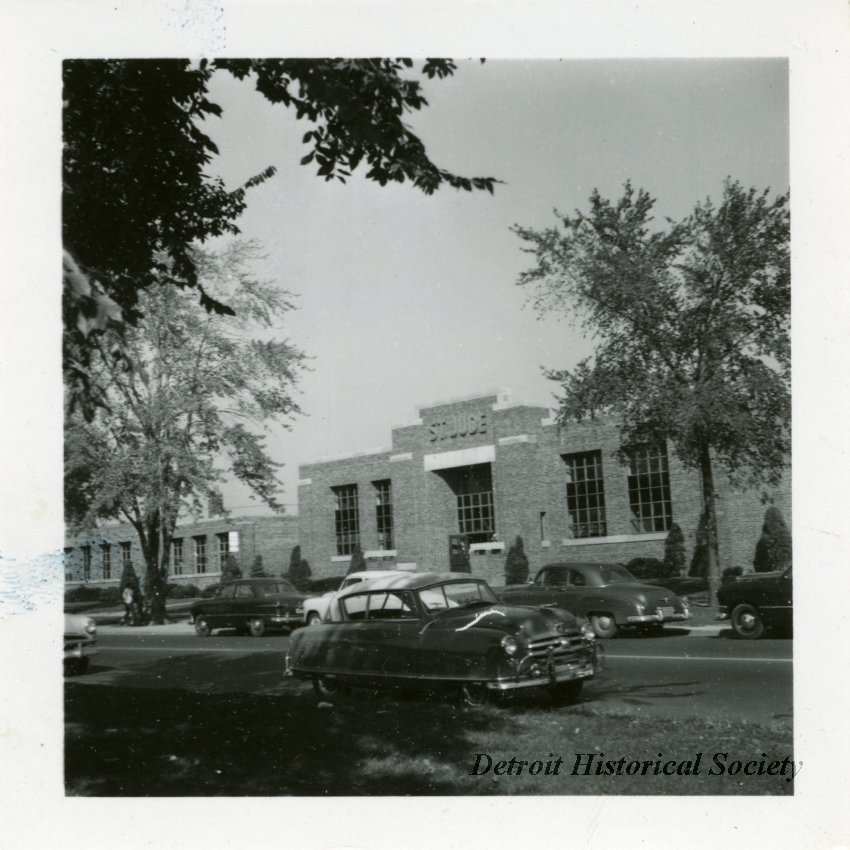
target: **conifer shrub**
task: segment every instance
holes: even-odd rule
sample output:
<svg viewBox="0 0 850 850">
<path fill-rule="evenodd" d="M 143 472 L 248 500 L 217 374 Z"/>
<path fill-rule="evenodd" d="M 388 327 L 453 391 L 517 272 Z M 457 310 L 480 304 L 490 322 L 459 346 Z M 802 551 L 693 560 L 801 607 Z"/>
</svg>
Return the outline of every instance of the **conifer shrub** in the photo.
<svg viewBox="0 0 850 850">
<path fill-rule="evenodd" d="M 779 509 L 772 505 L 766 509 L 760 538 L 757 543 L 753 563 L 756 572 L 765 572 L 783 570 L 791 564 L 792 556 L 792 541 L 790 532 Z"/>
<path fill-rule="evenodd" d="M 666 577 L 683 575 L 685 568 L 685 543 L 684 536 L 681 529 L 678 524 L 674 523 L 669 530 L 665 543 L 663 562 L 663 571 L 660 575 Z"/>
<path fill-rule="evenodd" d="M 233 581 L 242 577 L 242 572 L 237 559 L 234 553 L 228 553 L 226 557 L 225 566 L 222 572 L 222 583 Z"/>
<path fill-rule="evenodd" d="M 268 576 L 264 568 L 263 558 L 261 554 L 257 554 L 254 558 L 252 563 L 250 576 L 254 578 L 260 578 Z"/>
<path fill-rule="evenodd" d="M 514 543 L 509 547 L 506 557 L 505 564 L 505 581 L 507 585 L 526 583 L 529 573 L 529 564 L 528 559 L 524 551 L 524 546 L 522 538 L 518 535 L 515 539 Z"/>
<path fill-rule="evenodd" d="M 365 571 L 367 567 L 360 544 L 356 542 L 353 549 L 348 569 L 346 573 L 347 575 L 355 572 Z"/>
<path fill-rule="evenodd" d="M 301 558 L 296 564 L 290 566 L 288 578 L 298 591 L 308 591 L 311 581 L 311 569 L 309 563 L 306 559 Z"/>
</svg>

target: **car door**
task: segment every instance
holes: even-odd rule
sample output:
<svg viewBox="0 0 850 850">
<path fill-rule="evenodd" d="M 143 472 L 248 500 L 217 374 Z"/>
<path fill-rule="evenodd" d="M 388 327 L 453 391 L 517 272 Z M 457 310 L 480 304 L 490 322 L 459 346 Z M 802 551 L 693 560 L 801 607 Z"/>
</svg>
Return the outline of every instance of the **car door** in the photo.
<svg viewBox="0 0 850 850">
<path fill-rule="evenodd" d="M 390 678 L 411 678 L 417 674 L 417 643 L 420 620 L 413 595 L 410 591 L 381 590 L 355 597 L 349 597 L 346 601 L 364 599 L 366 603 L 363 617 L 357 624 L 357 637 L 353 660 L 359 672 L 377 679 Z"/>
<path fill-rule="evenodd" d="M 778 576 L 766 578 L 761 581 L 754 602 L 762 613 L 765 620 L 774 625 L 783 625 L 790 626 L 792 619 L 792 574 L 790 567 L 785 572 Z"/>
<path fill-rule="evenodd" d="M 237 583 L 232 607 L 231 607 L 227 625 L 239 628 L 244 627 L 247 620 L 251 617 L 257 615 L 258 609 L 257 589 L 250 583 Z"/>
<path fill-rule="evenodd" d="M 211 628 L 219 628 L 227 625 L 228 616 L 233 603 L 236 586 L 233 584 L 228 584 L 223 586 L 215 598 L 209 601 L 209 605 L 206 611 L 206 616 Z"/>
<path fill-rule="evenodd" d="M 566 569 L 559 567 L 544 567 L 537 575 L 533 584 L 525 586 L 510 595 L 509 601 L 525 605 L 549 605 L 553 604 L 563 607 L 566 588 Z"/>
</svg>

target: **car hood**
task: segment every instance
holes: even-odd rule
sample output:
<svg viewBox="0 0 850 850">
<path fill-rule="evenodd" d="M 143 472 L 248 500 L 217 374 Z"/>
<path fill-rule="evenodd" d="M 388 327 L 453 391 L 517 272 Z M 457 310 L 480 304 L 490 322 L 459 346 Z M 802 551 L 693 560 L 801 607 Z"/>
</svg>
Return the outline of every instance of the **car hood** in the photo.
<svg viewBox="0 0 850 850">
<path fill-rule="evenodd" d="M 513 634 L 522 633 L 526 638 L 531 639 L 556 632 L 578 630 L 578 622 L 576 618 L 564 611 L 556 611 L 548 607 L 535 607 L 503 605 L 494 603 L 483 607 L 453 609 L 442 612 L 436 616 L 433 627 L 461 632 L 473 628 L 493 628 Z"/>
</svg>

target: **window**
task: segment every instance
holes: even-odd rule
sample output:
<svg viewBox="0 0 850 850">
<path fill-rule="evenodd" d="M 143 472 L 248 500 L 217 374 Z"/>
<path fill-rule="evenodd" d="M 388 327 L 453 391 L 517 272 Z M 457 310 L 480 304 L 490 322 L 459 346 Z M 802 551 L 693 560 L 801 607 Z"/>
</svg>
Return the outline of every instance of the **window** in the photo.
<svg viewBox="0 0 850 850">
<path fill-rule="evenodd" d="M 82 547 L 83 569 L 83 580 L 87 581 L 91 579 L 91 547 L 87 545 Z"/>
<path fill-rule="evenodd" d="M 73 548 L 67 546 L 64 550 L 65 580 L 67 582 L 73 581 L 73 572 L 71 566 L 73 554 Z"/>
<path fill-rule="evenodd" d="M 174 575 L 179 575 L 183 574 L 184 558 L 184 547 L 182 538 L 177 538 L 172 540 L 172 567 Z"/>
<path fill-rule="evenodd" d="M 218 562 L 218 566 L 220 571 L 224 570 L 227 564 L 227 558 L 230 550 L 229 547 L 229 534 L 225 532 L 216 535 L 217 540 Z"/>
<path fill-rule="evenodd" d="M 376 519 L 378 550 L 390 550 L 394 549 L 391 481 L 387 479 L 373 482 L 376 495 Z"/>
<path fill-rule="evenodd" d="M 350 555 L 359 541 L 358 489 L 356 483 L 332 488 L 336 500 L 335 511 L 335 530 L 337 555 Z"/>
<path fill-rule="evenodd" d="M 490 542 L 495 532 L 494 505 L 490 464 L 480 464 L 468 467 L 453 481 L 453 488 L 456 495 L 459 532 L 466 535 L 466 544 Z"/>
<path fill-rule="evenodd" d="M 207 564 L 206 557 L 206 536 L 198 536 L 193 538 L 195 553 L 195 572 L 199 574 L 205 573 Z"/>
<path fill-rule="evenodd" d="M 111 547 L 109 543 L 103 543 L 101 546 L 101 560 L 102 578 L 105 580 L 111 579 L 112 575 L 111 564 Z"/>
<path fill-rule="evenodd" d="M 669 530 L 672 524 L 672 507 L 670 494 L 668 464 L 665 447 L 643 446 L 632 451 L 628 479 L 628 490 L 633 529 L 638 533 L 661 532 Z"/>
<path fill-rule="evenodd" d="M 567 471 L 566 497 L 571 532 L 574 539 L 606 536 L 605 498 L 601 454 L 600 450 L 563 456 Z"/>
<path fill-rule="evenodd" d="M 125 541 L 119 544 L 121 548 L 122 569 L 132 566 L 131 547 L 131 542 Z"/>
</svg>

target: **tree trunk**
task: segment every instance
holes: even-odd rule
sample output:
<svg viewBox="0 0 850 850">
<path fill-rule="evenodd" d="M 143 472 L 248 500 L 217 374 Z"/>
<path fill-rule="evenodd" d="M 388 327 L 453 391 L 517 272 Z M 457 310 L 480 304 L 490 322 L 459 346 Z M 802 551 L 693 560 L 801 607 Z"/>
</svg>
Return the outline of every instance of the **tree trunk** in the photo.
<svg viewBox="0 0 850 850">
<path fill-rule="evenodd" d="M 716 515 L 716 495 L 713 482 L 713 473 L 709 447 L 707 443 L 703 443 L 700 448 L 699 455 L 703 503 L 707 541 L 709 596 L 709 604 L 713 607 L 717 607 L 717 594 L 720 584 L 720 569 L 718 547 Z"/>
</svg>

